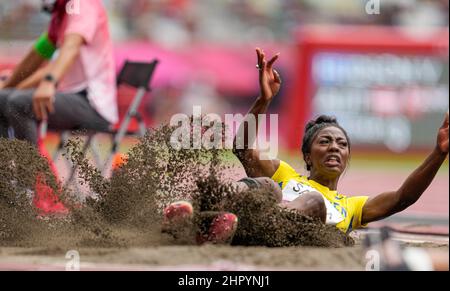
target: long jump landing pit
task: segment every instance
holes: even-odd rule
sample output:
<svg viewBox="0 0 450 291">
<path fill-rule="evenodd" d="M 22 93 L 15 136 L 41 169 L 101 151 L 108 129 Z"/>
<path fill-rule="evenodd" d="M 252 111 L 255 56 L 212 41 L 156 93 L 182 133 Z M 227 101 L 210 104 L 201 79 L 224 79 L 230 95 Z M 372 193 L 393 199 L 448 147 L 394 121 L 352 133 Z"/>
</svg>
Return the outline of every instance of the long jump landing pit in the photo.
<svg viewBox="0 0 450 291">
<path fill-rule="evenodd" d="M 353 270 L 364 270 L 367 263 L 365 256 L 366 250 L 362 247 L 360 238 L 354 247 L 340 248 L 290 247 L 281 248 L 218 246 L 209 245 L 203 246 L 165 246 L 142 248 L 82 248 L 78 250 L 80 261 L 80 270 L 85 271 L 272 271 L 305 271 L 328 270 L 334 271 Z M 5 271 L 9 270 L 22 271 L 30 270 L 39 271 L 65 271 L 68 263 L 70 264 L 70 257 L 66 259 L 67 250 L 56 248 L 51 249 L 41 248 L 0 248 L 0 270 Z M 397 234 L 393 237 L 407 247 L 416 247 L 438 250 L 448 253 L 449 240 L 447 236 L 437 236 L 405 234 Z M 363 237 L 364 233 L 359 236 Z"/>
</svg>

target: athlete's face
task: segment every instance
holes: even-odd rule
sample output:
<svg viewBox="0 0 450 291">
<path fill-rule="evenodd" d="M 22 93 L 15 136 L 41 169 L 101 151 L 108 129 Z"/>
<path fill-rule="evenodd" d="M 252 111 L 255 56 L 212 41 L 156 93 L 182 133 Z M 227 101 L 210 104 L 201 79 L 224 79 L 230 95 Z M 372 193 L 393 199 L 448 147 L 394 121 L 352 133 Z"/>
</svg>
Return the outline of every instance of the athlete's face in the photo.
<svg viewBox="0 0 450 291">
<path fill-rule="evenodd" d="M 349 157 L 349 144 L 347 139 L 342 130 L 336 127 L 332 126 L 323 129 L 317 134 L 312 143 L 311 148 L 311 152 L 306 157 L 306 161 L 311 167 L 311 172 L 314 172 L 322 176 L 326 176 L 331 178 L 338 177 L 345 171 Z"/>
</svg>

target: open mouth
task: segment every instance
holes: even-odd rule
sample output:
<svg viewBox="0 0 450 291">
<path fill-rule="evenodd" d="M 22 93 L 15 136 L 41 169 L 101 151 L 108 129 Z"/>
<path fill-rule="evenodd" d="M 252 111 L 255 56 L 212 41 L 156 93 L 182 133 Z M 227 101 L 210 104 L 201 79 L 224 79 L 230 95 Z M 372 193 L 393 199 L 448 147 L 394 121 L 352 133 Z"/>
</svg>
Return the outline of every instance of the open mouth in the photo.
<svg viewBox="0 0 450 291">
<path fill-rule="evenodd" d="M 341 164 L 341 160 L 339 156 L 335 155 L 328 155 L 325 161 L 325 165 L 330 166 L 337 166 Z"/>
</svg>

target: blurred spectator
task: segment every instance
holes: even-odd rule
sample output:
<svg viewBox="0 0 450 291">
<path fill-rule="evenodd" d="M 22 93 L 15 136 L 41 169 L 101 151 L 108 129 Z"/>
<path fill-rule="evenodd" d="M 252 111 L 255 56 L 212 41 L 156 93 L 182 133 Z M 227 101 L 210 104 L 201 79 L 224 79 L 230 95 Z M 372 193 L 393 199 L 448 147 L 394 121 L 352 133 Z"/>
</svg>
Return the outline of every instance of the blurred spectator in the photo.
<svg viewBox="0 0 450 291">
<path fill-rule="evenodd" d="M 415 5 L 404 5 L 402 10 L 398 13 L 394 15 L 395 24 L 403 26 L 419 27 L 440 26 L 444 26 L 448 25 L 448 1 L 425 0 L 417 1 L 410 1 Z"/>
<path fill-rule="evenodd" d="M 14 137 L 36 144 L 38 143 L 37 121 L 43 121 L 50 128 L 60 130 L 70 130 L 89 129 L 97 131 L 108 131 L 111 125 L 117 122 L 116 88 L 113 49 L 109 31 L 109 24 L 106 12 L 101 0 L 90 0 L 88 5 L 81 5 L 72 12 L 68 9 L 72 3 L 68 0 L 60 0 L 50 3 L 41 0 L 42 8 L 51 14 L 51 20 L 46 30 L 14 69 L 13 73 L 0 83 L 0 137 L 12 136 L 8 129 L 14 128 Z"/>
<path fill-rule="evenodd" d="M 429 26 L 448 26 L 448 0 L 381 0 L 380 15 L 369 15 L 364 11 L 367 1 L 341 0 L 318 1 L 312 0 L 230 0 L 226 1 L 192 0 L 103 0 L 111 16 L 112 35 L 120 39 L 150 39 L 158 43 L 172 47 L 179 47 L 195 40 L 235 43 L 251 41 L 255 39 L 273 41 L 288 41 L 292 29 L 302 24 L 364 24 L 397 25 L 418 27 Z M 42 16 L 36 17 L 39 1 L 35 0 L 0 1 L 0 12 L 1 38 L 32 39 L 44 28 L 46 21 Z"/>
</svg>

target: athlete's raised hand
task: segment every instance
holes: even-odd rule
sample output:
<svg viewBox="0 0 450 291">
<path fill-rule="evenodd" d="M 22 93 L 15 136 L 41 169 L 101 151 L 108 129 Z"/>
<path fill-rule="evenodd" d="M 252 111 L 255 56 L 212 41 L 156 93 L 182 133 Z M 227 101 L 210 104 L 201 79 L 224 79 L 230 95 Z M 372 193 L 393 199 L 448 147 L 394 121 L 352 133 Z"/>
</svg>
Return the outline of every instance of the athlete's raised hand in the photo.
<svg viewBox="0 0 450 291">
<path fill-rule="evenodd" d="M 445 118 L 445 119 L 442 125 L 439 129 L 437 139 L 437 148 L 443 153 L 448 154 L 449 150 L 449 112 L 447 111 Z"/>
<path fill-rule="evenodd" d="M 273 65 L 279 57 L 279 53 L 274 56 L 267 62 L 265 57 L 265 53 L 259 48 L 256 49 L 258 65 L 257 66 L 259 70 L 259 78 L 261 94 L 261 98 L 265 100 L 270 100 L 277 95 L 280 89 L 281 85 L 281 79 L 279 73 L 273 69 Z"/>
</svg>

